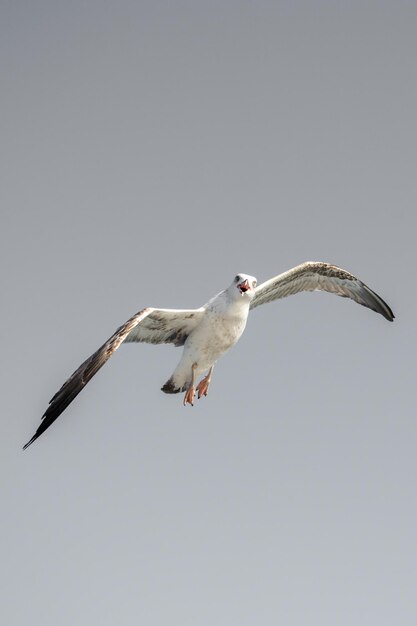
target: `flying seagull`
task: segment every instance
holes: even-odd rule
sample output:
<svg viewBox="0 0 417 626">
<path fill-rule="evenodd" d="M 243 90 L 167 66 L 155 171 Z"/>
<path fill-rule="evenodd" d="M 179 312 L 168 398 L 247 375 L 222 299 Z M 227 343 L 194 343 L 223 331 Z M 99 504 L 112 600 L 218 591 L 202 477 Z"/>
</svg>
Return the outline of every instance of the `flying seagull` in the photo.
<svg viewBox="0 0 417 626">
<path fill-rule="evenodd" d="M 184 346 L 181 358 L 173 373 L 161 389 L 166 393 L 185 392 L 183 403 L 193 405 L 195 396 L 207 396 L 215 362 L 239 340 L 245 328 L 249 311 L 258 306 L 303 291 L 325 291 L 348 298 L 381 314 L 389 321 L 393 321 L 394 315 L 391 309 L 379 296 L 360 280 L 341 268 L 322 262 L 306 262 L 257 286 L 256 277 L 238 273 L 230 286 L 215 296 L 200 308 L 187 310 L 163 309 L 149 307 L 141 310 L 130 318 L 95 352 L 79 366 L 52 398 L 39 426 L 33 437 L 25 445 L 24 450 L 35 441 L 60 415 L 123 342 L 142 342 L 156 344 L 171 343 L 175 346 Z M 197 385 L 195 380 L 206 373 Z"/>
</svg>

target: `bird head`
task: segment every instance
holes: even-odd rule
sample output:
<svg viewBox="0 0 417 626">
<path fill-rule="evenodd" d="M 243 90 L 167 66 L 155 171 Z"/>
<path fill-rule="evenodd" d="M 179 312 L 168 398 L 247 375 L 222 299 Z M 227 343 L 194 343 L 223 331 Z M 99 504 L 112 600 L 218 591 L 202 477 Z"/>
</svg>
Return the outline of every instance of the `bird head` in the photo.
<svg viewBox="0 0 417 626">
<path fill-rule="evenodd" d="M 254 295 L 254 291 L 257 285 L 257 281 L 255 277 L 241 273 L 236 275 L 230 289 L 236 298 L 252 299 Z"/>
</svg>

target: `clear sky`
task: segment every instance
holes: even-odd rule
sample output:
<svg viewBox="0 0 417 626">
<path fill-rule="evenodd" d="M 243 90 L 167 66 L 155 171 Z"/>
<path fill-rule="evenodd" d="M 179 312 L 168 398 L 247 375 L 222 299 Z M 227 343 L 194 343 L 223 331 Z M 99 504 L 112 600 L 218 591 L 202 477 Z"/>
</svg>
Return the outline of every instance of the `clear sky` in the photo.
<svg viewBox="0 0 417 626">
<path fill-rule="evenodd" d="M 416 625 L 417 527 L 416 321 L 417 2 L 249 2 L 15 1 L 0 7 L 1 111 L 1 157 L 2 377 L 0 622 L 9 626 L 137 626 L 259 626 L 281 624 L 288 626 Z M 301 294 L 254 310 L 241 342 L 217 364 L 208 398 L 184 409 L 181 398 L 159 392 L 181 355 L 177 347 L 124 345 L 61 417 L 26 453 L 20 449 L 33 433 L 48 402 L 67 376 L 135 311 L 146 306 L 196 308 L 229 284 L 238 271 L 266 279 L 306 260 L 334 262 L 357 275 L 388 302 L 397 316 L 393 324 L 348 300 L 325 294 Z"/>
</svg>

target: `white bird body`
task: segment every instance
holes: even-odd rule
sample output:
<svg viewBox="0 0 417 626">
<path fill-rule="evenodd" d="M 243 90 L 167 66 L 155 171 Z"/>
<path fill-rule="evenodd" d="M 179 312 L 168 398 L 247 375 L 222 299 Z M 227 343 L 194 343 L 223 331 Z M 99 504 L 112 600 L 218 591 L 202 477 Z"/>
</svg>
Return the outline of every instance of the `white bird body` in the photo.
<svg viewBox="0 0 417 626">
<path fill-rule="evenodd" d="M 176 346 L 184 346 L 181 358 L 172 375 L 161 389 L 167 393 L 175 393 L 185 390 L 184 404 L 192 404 L 197 391 L 199 398 L 207 395 L 215 362 L 238 341 L 245 329 L 249 311 L 262 304 L 303 291 L 325 291 L 348 298 L 381 314 L 389 321 L 393 321 L 394 315 L 389 306 L 373 291 L 357 278 L 345 270 L 324 262 L 306 262 L 259 285 L 254 277 L 244 274 L 238 274 L 230 286 L 215 296 L 199 309 L 179 310 L 146 307 L 130 318 L 94 353 L 81 364 L 52 398 L 39 426 L 34 435 L 23 448 L 28 448 L 59 416 L 123 342 L 170 343 Z M 195 379 L 208 370 L 208 374 L 195 387 Z"/>
<path fill-rule="evenodd" d="M 218 294 L 203 307 L 204 314 L 198 324 L 190 333 L 185 342 L 182 357 L 172 376 L 162 389 L 167 392 L 183 391 L 189 386 L 191 379 L 192 365 L 196 364 L 194 376 L 198 377 L 205 371 L 214 366 L 215 362 L 239 340 L 245 328 L 249 312 L 251 297 L 246 292 L 240 295 L 234 282 L 228 289 Z M 255 281 L 254 277 L 239 275 L 242 280 Z"/>
</svg>

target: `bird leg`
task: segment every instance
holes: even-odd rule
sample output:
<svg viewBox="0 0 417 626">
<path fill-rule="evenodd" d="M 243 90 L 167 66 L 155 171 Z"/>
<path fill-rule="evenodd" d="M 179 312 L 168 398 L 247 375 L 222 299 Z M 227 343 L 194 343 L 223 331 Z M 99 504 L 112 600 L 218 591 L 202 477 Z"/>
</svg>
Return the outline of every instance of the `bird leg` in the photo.
<svg viewBox="0 0 417 626">
<path fill-rule="evenodd" d="M 192 407 L 195 395 L 195 372 L 197 365 L 197 363 L 193 363 L 192 368 L 192 377 L 191 382 L 185 394 L 183 404 L 185 406 L 190 403 Z"/>
<path fill-rule="evenodd" d="M 208 373 L 200 382 L 197 386 L 198 398 L 199 399 L 203 396 L 207 396 L 209 387 L 210 386 L 211 378 L 214 367 L 212 365 Z"/>
</svg>

